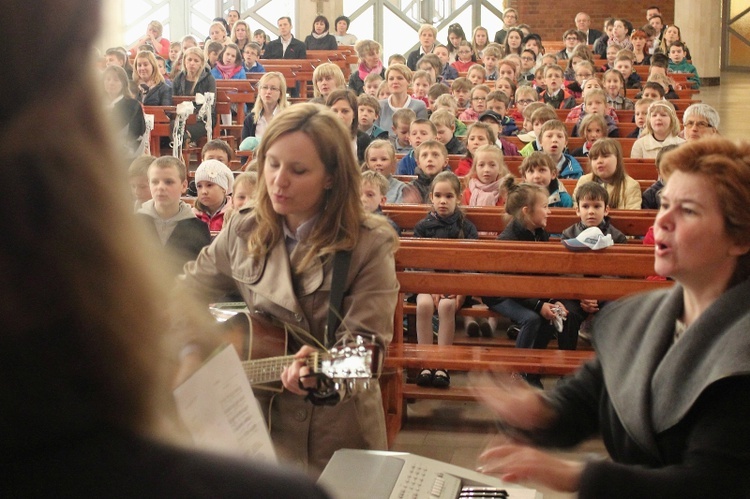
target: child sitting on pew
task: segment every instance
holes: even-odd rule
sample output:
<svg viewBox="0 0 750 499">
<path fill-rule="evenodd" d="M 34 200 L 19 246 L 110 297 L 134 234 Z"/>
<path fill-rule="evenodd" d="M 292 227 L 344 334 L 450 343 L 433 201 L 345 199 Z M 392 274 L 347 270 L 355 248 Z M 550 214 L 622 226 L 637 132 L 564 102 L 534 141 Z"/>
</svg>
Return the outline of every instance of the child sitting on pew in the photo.
<svg viewBox="0 0 750 499">
<path fill-rule="evenodd" d="M 376 73 L 370 73 L 365 77 L 364 84 L 364 93 L 379 99 L 378 94 L 378 90 L 381 85 L 384 81 L 381 75 Z"/>
<path fill-rule="evenodd" d="M 634 116 L 633 120 L 637 128 L 626 137 L 629 138 L 638 138 L 644 133 L 645 125 L 647 121 L 648 111 L 649 106 L 655 101 L 649 98 L 641 98 L 635 102 Z"/>
<path fill-rule="evenodd" d="M 664 100 L 660 100 L 652 103 L 649 107 L 647 119 L 644 132 L 646 133 L 634 142 L 631 152 L 631 158 L 649 158 L 654 159 L 661 148 L 667 145 L 674 144 L 681 144 L 685 142 L 684 138 L 679 137 L 681 127 L 672 104 Z"/>
<path fill-rule="evenodd" d="M 477 230 L 473 223 L 467 219 L 458 206 L 461 193 L 461 182 L 453 172 L 445 171 L 437 174 L 431 184 L 429 195 L 432 209 L 428 216 L 417 223 L 414 229 L 414 237 L 429 238 L 478 239 Z M 436 309 L 439 317 L 438 337 L 438 345 L 452 345 L 455 332 L 455 313 L 464 303 L 466 297 L 461 295 L 431 294 L 419 293 L 417 297 L 417 314 L 416 323 L 418 344 L 433 344 L 433 315 Z M 420 386 L 449 387 L 450 377 L 446 369 L 422 369 L 415 382 Z M 429 142 L 420 146 L 419 150 L 426 146 Z"/>
<path fill-rule="evenodd" d="M 505 203 L 501 190 L 500 181 L 509 173 L 503 159 L 503 154 L 499 147 L 493 144 L 479 146 L 474 153 L 474 160 L 466 178 L 468 185 L 464 191 L 460 202 L 466 206 L 501 206 Z"/>
<path fill-rule="evenodd" d="M 492 129 L 495 140 L 495 145 L 500 148 L 504 156 L 520 156 L 520 153 L 515 145 L 504 137 L 501 132 L 504 125 L 508 120 L 504 117 L 496 112 L 491 110 L 487 110 L 478 117 L 478 122 L 489 125 Z"/>
<path fill-rule="evenodd" d="M 413 149 L 398 162 L 396 171 L 398 175 L 414 175 L 417 164 L 415 156 L 415 149 L 421 144 L 426 141 L 435 140 L 437 133 L 435 125 L 429 119 L 416 119 L 410 123 L 409 132 L 409 141 Z"/>
<path fill-rule="evenodd" d="M 393 116 L 390 137 L 391 142 L 397 154 L 402 154 L 411 152 L 413 148 L 409 140 L 410 130 L 411 123 L 416 119 L 416 114 L 412 109 L 404 108 L 396 111 Z"/>
<path fill-rule="evenodd" d="M 390 224 L 399 236 L 401 233 L 401 229 L 396 223 L 384 214 L 381 207 L 386 201 L 386 197 L 389 187 L 389 182 L 384 176 L 377 172 L 372 170 L 367 170 L 362 173 L 361 182 L 361 201 L 365 211 L 376 215 L 385 216 Z"/>
<path fill-rule="evenodd" d="M 627 244 L 627 238 L 623 233 L 610 224 L 608 215 L 609 211 L 609 196 L 607 190 L 597 182 L 586 182 L 576 192 L 576 212 L 581 221 L 565 229 L 562 234 L 563 239 L 573 239 L 586 229 L 593 227 L 599 228 L 604 235 L 611 235 L 613 240 L 617 244 Z M 585 332 L 593 314 L 597 313 L 606 303 L 594 299 L 572 300 L 561 300 L 568 311 L 567 326 L 562 333 L 558 334 L 558 344 L 560 349 L 576 350 L 579 330 L 584 330 L 582 335 L 585 339 L 589 339 Z"/>
<path fill-rule="evenodd" d="M 437 140 L 444 144 L 449 154 L 466 154 L 466 146 L 455 136 L 456 124 L 455 116 L 448 109 L 441 109 L 432 113 L 429 120 L 435 125 L 437 134 L 436 135 Z"/>
<path fill-rule="evenodd" d="M 584 97 L 584 106 L 576 124 L 573 128 L 571 136 L 576 137 L 580 135 L 579 128 L 584 118 L 591 114 L 599 114 L 604 120 L 606 125 L 603 131 L 605 136 L 612 137 L 619 137 L 619 129 L 615 120 L 608 113 L 607 97 L 603 90 L 597 89 L 592 89 L 587 91 Z"/>
<path fill-rule="evenodd" d="M 655 165 L 658 177 L 657 181 L 642 193 L 642 198 L 641 209 L 660 209 L 661 203 L 661 198 L 659 194 L 665 185 L 661 175 L 660 164 L 664 154 L 680 146 L 673 144 L 661 148 L 656 156 Z"/>
<path fill-rule="evenodd" d="M 442 109 L 446 109 L 450 111 L 454 117 L 455 123 L 455 130 L 454 135 L 458 137 L 464 137 L 467 133 L 467 126 L 460 120 L 456 117 L 459 111 L 458 105 L 456 99 L 450 94 L 443 94 L 436 98 L 434 102 L 432 111 L 436 112 Z"/>
<path fill-rule="evenodd" d="M 606 95 L 607 103 L 613 110 L 629 110 L 634 109 L 634 104 L 632 100 L 625 97 L 625 93 L 626 83 L 625 78 L 616 68 L 605 72 L 603 76 L 603 84 Z"/>
<path fill-rule="evenodd" d="M 535 152 L 524 159 L 519 168 L 519 173 L 524 182 L 538 185 L 546 189 L 548 193 L 548 207 L 564 207 L 569 208 L 573 206 L 573 200 L 564 187 L 559 181 L 557 177 L 557 170 L 551 157 L 546 152 Z"/>
<path fill-rule="evenodd" d="M 211 231 L 219 231 L 223 226 L 225 212 L 231 205 L 228 198 L 232 191 L 234 176 L 231 170 L 223 163 L 214 159 L 202 161 L 195 173 L 195 179 L 198 196 L 193 210 L 197 218 L 206 224 Z"/>
<path fill-rule="evenodd" d="M 583 118 L 578 126 L 578 134 L 586 140 L 582 146 L 571 151 L 570 154 L 575 157 L 587 157 L 590 149 L 595 141 L 606 136 L 607 124 L 603 115 L 595 113 L 587 115 Z"/>
<path fill-rule="evenodd" d="M 499 135 L 508 136 L 515 135 L 518 131 L 517 125 L 514 119 L 507 115 L 510 105 L 510 97 L 502 91 L 496 90 L 491 92 L 487 95 L 486 110 L 495 112 L 501 119 L 501 129 Z"/>
<path fill-rule="evenodd" d="M 466 122 L 469 121 L 476 121 L 479 115 L 487 109 L 487 96 L 490 92 L 490 88 L 485 85 L 481 84 L 472 88 L 470 95 L 470 103 L 468 108 L 461 112 L 462 113 L 458 116 L 459 120 Z"/>
<path fill-rule="evenodd" d="M 498 240 L 511 241 L 549 241 L 549 235 L 545 230 L 549 213 L 547 190 L 537 184 L 524 183 L 516 185 L 512 176 L 508 175 L 503 181 L 504 189 L 508 192 L 505 207 L 510 219 L 502 233 L 498 236 Z M 535 299 L 522 299 L 495 297 L 482 297 L 483 302 L 492 310 L 515 322 L 519 328 L 516 344 L 516 348 L 527 348 L 544 349 L 556 331 L 551 322 L 556 316 L 556 310 L 567 315 L 567 311 L 560 301 L 543 298 Z M 532 386 L 543 388 L 539 374 L 522 374 L 520 375 Z"/>
<path fill-rule="evenodd" d="M 641 192 L 639 183 L 627 174 L 624 167 L 623 153 L 620 142 L 615 139 L 603 138 L 594 143 L 588 155 L 591 173 L 582 176 L 576 185 L 573 195 L 577 199 L 577 192 L 580 187 L 588 182 L 593 181 L 605 187 L 608 193 L 609 201 L 608 206 L 614 209 L 641 209 Z"/>
<path fill-rule="evenodd" d="M 358 130 L 366 134 L 372 139 L 387 139 L 389 135 L 387 131 L 375 124 L 380 112 L 380 106 L 378 100 L 365 92 L 357 97 L 358 114 Z"/>
<path fill-rule="evenodd" d="M 460 160 L 455 172 L 457 176 L 462 177 L 468 174 L 472 167 L 475 152 L 479 147 L 484 145 L 495 144 L 496 136 L 491 126 L 487 124 L 479 122 L 475 122 L 468 129 L 466 141 L 466 152 L 465 157 Z"/>
<path fill-rule="evenodd" d="M 448 155 L 445 146 L 437 140 L 429 140 L 419 145 L 416 150 L 417 168 L 415 172 L 418 177 L 408 184 L 403 193 L 403 203 L 421 204 L 430 202 L 430 189 L 433 181 L 438 174 L 448 168 Z M 457 195 L 460 196 L 460 189 Z"/>
<path fill-rule="evenodd" d="M 545 123 L 558 119 L 554 109 L 544 103 L 540 107 L 533 111 L 530 122 L 532 127 L 530 131 L 523 138 L 519 133 L 519 139 L 524 140 L 527 138 L 529 139 L 528 143 L 519 151 L 521 156 L 527 157 L 533 152 L 541 150 L 541 129 Z M 526 110 L 532 107 L 531 104 Z"/>
<path fill-rule="evenodd" d="M 582 167 L 574 157 L 565 152 L 567 145 L 568 138 L 567 131 L 565 124 L 558 120 L 554 119 L 546 122 L 541 128 L 539 132 L 539 143 L 541 150 L 549 154 L 555 165 L 557 170 L 557 177 L 565 179 L 579 179 L 583 173 Z"/>
<path fill-rule="evenodd" d="M 365 165 L 368 170 L 374 171 L 382 175 L 388 182 L 388 188 L 385 195 L 387 203 L 401 203 L 406 184 L 393 176 L 396 166 L 395 150 L 390 142 L 381 139 L 372 141 L 365 151 Z"/>
<path fill-rule="evenodd" d="M 128 169 L 128 179 L 131 195 L 134 202 L 134 211 L 137 212 L 146 201 L 152 199 L 148 177 L 148 169 L 151 164 L 156 158 L 152 156 L 140 156 L 131 163 Z"/>
<path fill-rule="evenodd" d="M 163 156 L 153 161 L 148 168 L 148 178 L 152 199 L 143 203 L 137 214 L 144 222 L 146 226 L 160 242 L 162 247 L 168 250 L 173 272 L 178 274 L 186 262 L 195 259 L 202 248 L 210 243 L 210 234 L 208 226 L 196 218 L 189 205 L 180 199 L 187 187 L 187 176 L 185 164 L 178 159 L 171 156 Z"/>
</svg>

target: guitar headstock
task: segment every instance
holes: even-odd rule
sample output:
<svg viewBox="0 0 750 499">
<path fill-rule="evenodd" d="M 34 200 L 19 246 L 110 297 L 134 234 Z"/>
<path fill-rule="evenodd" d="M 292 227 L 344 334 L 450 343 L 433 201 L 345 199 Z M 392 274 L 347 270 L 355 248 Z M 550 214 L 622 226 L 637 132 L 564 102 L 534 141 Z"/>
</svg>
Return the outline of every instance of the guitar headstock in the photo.
<svg viewBox="0 0 750 499">
<path fill-rule="evenodd" d="M 372 343 L 366 343 L 362 336 L 357 336 L 355 344 L 334 347 L 327 352 L 314 353 L 315 359 L 313 370 L 330 378 L 335 382 L 358 380 L 368 380 L 379 375 L 380 351 L 378 346 Z"/>
</svg>

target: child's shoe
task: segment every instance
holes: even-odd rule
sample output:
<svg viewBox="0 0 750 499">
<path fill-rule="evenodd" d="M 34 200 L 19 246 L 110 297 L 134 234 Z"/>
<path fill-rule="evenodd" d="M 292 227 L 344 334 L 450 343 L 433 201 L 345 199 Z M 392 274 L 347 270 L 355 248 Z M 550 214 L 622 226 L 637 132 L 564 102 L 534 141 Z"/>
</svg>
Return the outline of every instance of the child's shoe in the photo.
<svg viewBox="0 0 750 499">
<path fill-rule="evenodd" d="M 425 387 L 429 386 L 433 386 L 433 382 L 434 376 L 435 371 L 428 369 L 423 369 L 417 377 L 416 380 L 416 384 L 419 386 Z"/>
<path fill-rule="evenodd" d="M 438 388 L 448 388 L 450 384 L 450 377 L 446 369 L 437 369 L 433 372 L 432 379 L 432 386 Z"/>
</svg>

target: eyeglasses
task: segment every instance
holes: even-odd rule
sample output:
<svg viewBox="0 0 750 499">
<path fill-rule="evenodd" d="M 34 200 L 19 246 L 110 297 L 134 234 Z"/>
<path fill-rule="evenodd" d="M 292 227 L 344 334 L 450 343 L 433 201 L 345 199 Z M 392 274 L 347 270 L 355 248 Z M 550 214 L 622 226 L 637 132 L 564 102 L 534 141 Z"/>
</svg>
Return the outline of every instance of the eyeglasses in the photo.
<svg viewBox="0 0 750 499">
<path fill-rule="evenodd" d="M 526 61 L 531 61 L 536 60 L 532 57 L 528 56 L 523 57 L 522 55 L 521 60 Z"/>
<path fill-rule="evenodd" d="M 480 102 L 488 100 L 485 98 L 487 97 L 474 97 L 473 96 L 472 101 L 480 101 Z"/>
<path fill-rule="evenodd" d="M 529 99 L 524 99 L 522 100 L 517 100 L 516 103 L 519 104 L 524 105 L 528 105 L 536 101 Z"/>
<path fill-rule="evenodd" d="M 262 91 L 269 91 L 273 92 L 280 91 L 280 88 L 278 87 L 264 85 L 259 87 L 259 89 Z"/>
<path fill-rule="evenodd" d="M 697 121 L 699 122 L 692 121 L 688 121 L 684 123 L 684 127 L 687 128 L 691 128 L 695 127 L 701 130 L 708 128 L 712 128 L 712 125 L 704 121 Z"/>
<path fill-rule="evenodd" d="M 588 79 L 592 77 L 593 75 L 590 73 L 585 73 L 583 74 L 576 74 L 575 76 L 578 78 L 584 79 Z"/>
<path fill-rule="evenodd" d="M 470 54 L 473 52 L 470 50 L 458 50 L 458 53 L 461 54 Z"/>
</svg>

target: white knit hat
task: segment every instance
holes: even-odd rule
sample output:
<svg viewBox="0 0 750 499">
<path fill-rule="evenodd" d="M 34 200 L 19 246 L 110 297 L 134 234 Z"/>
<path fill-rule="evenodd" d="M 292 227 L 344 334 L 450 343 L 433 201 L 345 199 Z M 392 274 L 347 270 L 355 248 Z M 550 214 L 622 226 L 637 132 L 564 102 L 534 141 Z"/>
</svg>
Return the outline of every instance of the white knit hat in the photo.
<svg viewBox="0 0 750 499">
<path fill-rule="evenodd" d="M 231 194 L 234 181 L 234 176 L 232 171 L 223 163 L 217 160 L 211 159 L 205 161 L 200 164 L 195 173 L 195 181 L 196 185 L 202 181 L 208 181 L 219 185 L 227 194 Z"/>
</svg>

